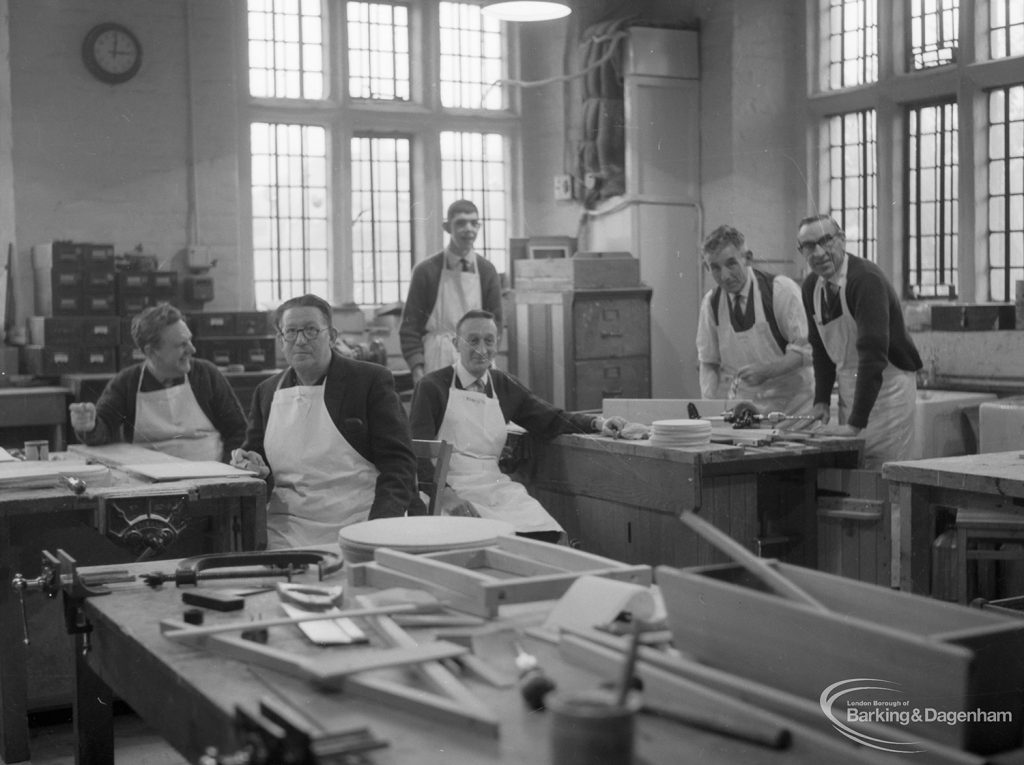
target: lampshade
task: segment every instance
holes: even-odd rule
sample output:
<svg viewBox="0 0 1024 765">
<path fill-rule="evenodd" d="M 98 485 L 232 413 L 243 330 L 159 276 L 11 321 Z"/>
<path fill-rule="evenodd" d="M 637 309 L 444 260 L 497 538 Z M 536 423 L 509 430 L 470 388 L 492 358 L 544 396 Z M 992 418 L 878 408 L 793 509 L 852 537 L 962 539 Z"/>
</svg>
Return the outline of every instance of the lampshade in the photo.
<svg viewBox="0 0 1024 765">
<path fill-rule="evenodd" d="M 511 21 L 518 22 L 551 20 L 566 16 L 571 13 L 571 9 L 566 3 L 555 0 L 485 0 L 482 4 L 481 10 L 484 14 L 503 21 Z"/>
</svg>

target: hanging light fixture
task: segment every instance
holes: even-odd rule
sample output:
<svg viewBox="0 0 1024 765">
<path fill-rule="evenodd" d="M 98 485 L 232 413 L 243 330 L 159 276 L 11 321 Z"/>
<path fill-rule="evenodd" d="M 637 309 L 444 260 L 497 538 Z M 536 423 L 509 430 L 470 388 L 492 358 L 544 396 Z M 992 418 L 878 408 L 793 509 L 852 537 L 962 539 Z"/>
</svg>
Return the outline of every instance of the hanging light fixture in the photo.
<svg viewBox="0 0 1024 765">
<path fill-rule="evenodd" d="M 572 12 L 568 4 L 554 0 L 485 0 L 482 4 L 481 11 L 486 15 L 504 21 L 520 22 L 552 20 L 566 16 Z"/>
</svg>

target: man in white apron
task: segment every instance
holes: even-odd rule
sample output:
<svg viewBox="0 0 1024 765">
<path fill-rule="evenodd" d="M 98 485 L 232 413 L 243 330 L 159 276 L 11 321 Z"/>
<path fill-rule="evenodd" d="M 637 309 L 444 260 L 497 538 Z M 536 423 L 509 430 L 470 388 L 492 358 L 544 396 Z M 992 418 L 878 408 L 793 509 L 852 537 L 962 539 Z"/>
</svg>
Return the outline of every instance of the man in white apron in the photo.
<svg viewBox="0 0 1024 765">
<path fill-rule="evenodd" d="M 917 370 L 922 368 L 922 360 L 905 326 L 898 295 L 876 264 L 845 252 L 845 235 L 836 221 L 826 214 L 805 218 L 798 227 L 798 247 L 812 271 L 803 284 L 802 299 L 809 319 L 815 379 L 814 413 L 825 426 L 824 431 L 841 435 L 858 435 L 865 439 L 865 467 L 878 470 L 884 462 L 908 458 L 913 438 Z M 831 391 L 837 382 L 839 391 L 839 424 L 829 424 Z"/>
<path fill-rule="evenodd" d="M 196 350 L 191 341 L 191 333 L 181 313 L 174 306 L 164 303 L 147 309 L 134 318 L 132 325 L 133 340 L 145 356 L 145 361 L 122 370 L 107 384 L 97 403 L 78 403 L 70 405 L 70 419 L 79 441 L 89 445 L 98 445 L 123 440 L 181 458 L 193 460 L 224 461 L 231 449 L 241 446 L 247 428 L 244 413 L 229 383 L 211 362 L 194 358 Z"/>
<path fill-rule="evenodd" d="M 704 264 L 718 286 L 705 295 L 701 305 L 697 335 L 697 343 L 702 397 L 709 399 L 738 399 L 751 401 L 763 412 L 778 411 L 791 415 L 808 415 L 813 405 L 813 379 L 807 323 L 798 285 L 786 276 L 767 274 L 751 267 L 752 253 L 746 248 L 744 234 L 730 226 L 719 226 L 703 242 Z"/>
<path fill-rule="evenodd" d="M 565 412 L 538 398 L 513 377 L 490 367 L 498 347 L 499 330 L 493 316 L 486 311 L 469 311 L 457 325 L 457 345 L 459 358 L 454 364 L 426 375 L 415 390 L 411 415 L 413 438 L 446 440 L 454 446 L 446 481 L 457 496 L 446 495 L 442 499 L 442 513 L 463 502 L 470 502 L 479 516 L 506 521 L 514 525 L 517 534 L 556 543 L 562 534 L 562 527 L 521 485 L 499 470 L 498 461 L 506 439 L 506 425 L 511 420 L 536 436 L 549 438 L 565 433 L 602 433 L 612 436 L 627 424 L 622 417 L 607 418 Z"/>
<path fill-rule="evenodd" d="M 416 265 L 412 274 L 399 331 L 402 353 L 408 364 L 415 384 L 427 372 L 449 366 L 458 358 L 454 343 L 457 322 L 470 309 L 484 309 L 494 314 L 500 329 L 502 316 L 500 279 L 494 266 L 474 251 L 474 246 L 481 224 L 476 204 L 467 200 L 458 200 L 449 206 L 443 228 L 450 236 L 445 250 Z"/>
<path fill-rule="evenodd" d="M 272 549 L 337 544 L 338 531 L 344 526 L 369 519 L 404 515 L 408 510 L 423 512 L 416 485 L 416 463 L 410 442 L 408 422 L 395 389 L 392 373 L 383 366 L 343 357 L 332 348 L 338 334 L 331 324 L 332 306 L 313 294 L 287 300 L 277 310 L 275 317 L 288 369 L 260 384 L 254 395 L 246 443 L 232 454 L 232 464 L 270 478 L 273 485 L 268 501 L 268 547 Z"/>
</svg>

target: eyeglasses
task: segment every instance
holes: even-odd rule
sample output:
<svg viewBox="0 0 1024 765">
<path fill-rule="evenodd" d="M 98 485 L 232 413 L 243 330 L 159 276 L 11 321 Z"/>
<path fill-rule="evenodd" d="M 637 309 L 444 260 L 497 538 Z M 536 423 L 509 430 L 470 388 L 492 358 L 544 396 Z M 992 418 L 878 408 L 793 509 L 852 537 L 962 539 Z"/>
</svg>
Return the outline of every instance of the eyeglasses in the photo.
<svg viewBox="0 0 1024 765">
<path fill-rule="evenodd" d="M 278 332 L 284 341 L 289 344 L 294 344 L 300 334 L 308 341 L 313 341 L 323 332 L 328 330 L 328 327 L 316 327 L 311 325 L 300 329 L 289 329 Z"/>
<path fill-rule="evenodd" d="M 825 249 L 838 237 L 834 234 L 827 234 L 816 240 L 808 242 L 798 242 L 798 251 L 806 257 L 812 256 L 817 251 L 818 247 Z"/>
</svg>

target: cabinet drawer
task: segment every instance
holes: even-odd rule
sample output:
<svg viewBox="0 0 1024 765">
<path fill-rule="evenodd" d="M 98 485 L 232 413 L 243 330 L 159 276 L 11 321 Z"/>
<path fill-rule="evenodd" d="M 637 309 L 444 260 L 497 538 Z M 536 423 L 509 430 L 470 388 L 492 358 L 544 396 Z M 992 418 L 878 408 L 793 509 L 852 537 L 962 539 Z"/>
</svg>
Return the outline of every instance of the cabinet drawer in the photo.
<svg viewBox="0 0 1024 765">
<path fill-rule="evenodd" d="M 601 299 L 577 301 L 573 307 L 573 318 L 575 353 L 576 359 L 602 359 L 612 357 L 622 357 L 650 354 L 650 323 L 648 302 L 641 298 L 607 298 Z"/>
<path fill-rule="evenodd" d="M 649 360 L 646 356 L 637 358 L 607 359 L 574 362 L 574 395 L 569 396 L 569 409 L 601 409 L 604 398 L 649 398 L 651 389 Z"/>
</svg>

